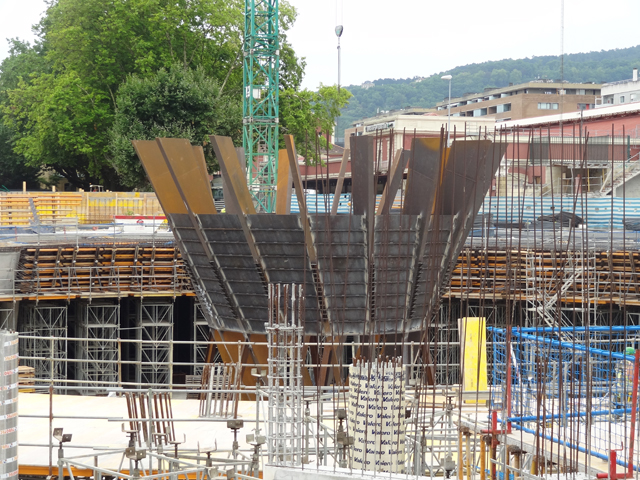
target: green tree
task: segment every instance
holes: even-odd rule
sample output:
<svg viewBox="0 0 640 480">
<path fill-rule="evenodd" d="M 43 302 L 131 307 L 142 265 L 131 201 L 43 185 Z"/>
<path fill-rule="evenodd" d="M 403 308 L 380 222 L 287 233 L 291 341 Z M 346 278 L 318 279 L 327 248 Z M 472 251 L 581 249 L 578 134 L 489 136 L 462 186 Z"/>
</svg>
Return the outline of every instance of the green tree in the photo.
<svg viewBox="0 0 640 480">
<path fill-rule="evenodd" d="M 0 185 L 6 188 L 15 189 L 22 189 L 22 182 L 26 180 L 28 188 L 35 189 L 39 186 L 38 178 L 41 172 L 40 165 L 29 165 L 24 157 L 14 152 L 14 140 L 16 136 L 14 131 L 4 124 L 4 117 L 1 107 L 8 104 L 8 91 L 17 87 L 21 81 L 29 83 L 33 74 L 46 72 L 50 70 L 44 54 L 44 49 L 42 45 L 37 43 L 33 46 L 15 39 L 10 39 L 9 56 L 4 59 L 0 65 Z"/>
<path fill-rule="evenodd" d="M 11 130 L 14 151 L 23 156 L 30 165 L 43 165 L 55 170 L 77 186 L 84 187 L 91 183 L 103 183 L 107 188 L 115 189 L 130 183 L 131 179 L 121 179 L 111 166 L 109 130 L 116 115 L 118 91 L 131 74 L 139 78 L 152 77 L 162 69 L 170 69 L 178 63 L 184 69 L 200 69 L 220 87 L 215 91 L 220 98 L 226 95 L 240 99 L 242 94 L 242 62 L 243 0 L 177 0 L 173 3 L 162 0 L 58 0 L 52 2 L 38 28 L 48 70 L 37 70 L 7 90 L 2 122 Z M 295 10 L 286 1 L 282 1 L 280 19 L 282 27 L 282 64 L 284 86 L 299 88 L 305 61 L 298 58 L 286 41 L 286 31 L 295 20 Z M 218 120 L 234 125 L 234 118 Z"/>
<path fill-rule="evenodd" d="M 207 76 L 202 68 L 194 69 L 185 68 L 180 63 L 166 69 L 162 69 L 150 77 L 130 76 L 120 88 L 117 97 L 118 108 L 110 133 L 111 162 L 125 186 L 132 188 L 148 188 L 148 180 L 131 144 L 131 140 L 140 139 L 153 139 L 157 137 L 174 137 L 187 138 L 195 145 L 203 145 L 205 149 L 205 156 L 212 172 L 218 169 L 209 142 L 208 135 L 213 134 L 231 136 L 238 145 L 242 138 L 242 110 L 239 98 L 222 95 L 217 81 Z"/>
<path fill-rule="evenodd" d="M 321 85 L 317 92 L 307 90 L 297 91 L 290 89 L 280 92 L 280 133 L 293 135 L 297 148 L 298 153 L 304 157 L 311 164 L 318 159 L 316 144 L 320 150 L 327 147 L 326 140 L 322 135 L 316 140 L 317 134 L 331 134 L 342 109 L 347 105 L 352 95 L 348 90 L 334 86 L 327 86 Z M 281 148 L 285 148 L 283 138 L 280 139 Z"/>
<path fill-rule="evenodd" d="M 513 69 L 510 73 L 509 78 L 509 82 L 513 84 L 514 85 L 516 85 L 522 82 L 522 78 L 523 76 L 521 71 L 517 69 Z"/>
<path fill-rule="evenodd" d="M 491 84 L 497 87 L 502 87 L 507 86 L 508 81 L 509 77 L 509 72 L 502 68 L 498 69 L 494 68 L 491 73 L 490 80 Z"/>
</svg>

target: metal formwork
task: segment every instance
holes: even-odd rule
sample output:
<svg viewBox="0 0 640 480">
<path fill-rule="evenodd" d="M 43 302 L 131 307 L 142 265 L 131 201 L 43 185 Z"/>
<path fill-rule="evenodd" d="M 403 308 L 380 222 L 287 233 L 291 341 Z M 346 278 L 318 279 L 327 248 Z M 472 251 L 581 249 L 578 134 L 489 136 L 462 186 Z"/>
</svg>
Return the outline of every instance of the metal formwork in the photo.
<svg viewBox="0 0 640 480">
<path fill-rule="evenodd" d="M 172 380 L 173 347 L 170 343 L 173 339 L 173 301 L 146 301 L 142 300 L 138 305 L 137 314 L 137 338 L 140 342 L 136 344 L 136 359 L 137 363 L 136 382 L 140 384 L 170 385 Z"/>
<path fill-rule="evenodd" d="M 24 364 L 34 368 L 36 378 L 54 380 L 54 385 L 56 379 L 67 379 L 67 361 L 59 361 L 68 359 L 68 310 L 67 306 L 55 306 L 38 304 L 24 306 L 24 315 L 18 330 L 28 338 L 21 338 L 20 343 L 21 356 L 24 357 Z"/>
<path fill-rule="evenodd" d="M 79 379 L 87 381 L 83 386 L 92 387 L 104 387 L 113 386 L 120 380 L 118 363 L 119 357 L 119 350 L 118 343 L 120 324 L 120 305 L 111 303 L 90 304 L 80 304 L 78 311 L 78 337 L 84 339 L 79 342 L 79 356 L 82 360 L 78 374 Z M 82 393 L 87 394 L 103 393 L 104 390 L 90 390 Z"/>
</svg>

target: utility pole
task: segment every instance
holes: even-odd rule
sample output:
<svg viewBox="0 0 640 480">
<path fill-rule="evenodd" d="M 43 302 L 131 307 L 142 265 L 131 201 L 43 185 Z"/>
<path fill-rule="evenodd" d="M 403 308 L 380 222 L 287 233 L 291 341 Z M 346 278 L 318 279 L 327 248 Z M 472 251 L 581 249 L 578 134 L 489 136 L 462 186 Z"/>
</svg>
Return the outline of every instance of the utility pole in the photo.
<svg viewBox="0 0 640 480">
<path fill-rule="evenodd" d="M 244 87 L 243 98 L 243 145 L 247 166 L 247 183 L 258 212 L 275 212 L 276 196 L 279 123 L 279 0 L 245 0 L 245 32 L 243 48 L 243 83 Z"/>
</svg>

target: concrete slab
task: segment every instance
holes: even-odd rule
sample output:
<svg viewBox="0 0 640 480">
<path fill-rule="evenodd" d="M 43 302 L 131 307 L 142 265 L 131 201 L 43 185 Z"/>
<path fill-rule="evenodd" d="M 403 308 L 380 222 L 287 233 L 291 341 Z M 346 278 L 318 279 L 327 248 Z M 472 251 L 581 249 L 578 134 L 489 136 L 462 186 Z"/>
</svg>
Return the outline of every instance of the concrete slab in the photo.
<svg viewBox="0 0 640 480">
<path fill-rule="evenodd" d="M 121 430 L 121 426 L 128 417 L 125 397 L 93 397 L 53 395 L 53 428 L 62 427 L 64 432 L 73 434 L 71 443 L 65 444 L 65 457 L 90 454 L 109 449 L 123 449 L 127 446 L 128 438 Z M 49 394 L 20 393 L 19 398 L 19 420 L 18 424 L 19 458 L 19 466 L 41 467 L 49 465 Z M 217 443 L 218 449 L 217 457 L 227 457 L 233 442 L 233 432 L 226 427 L 226 419 L 198 419 L 199 400 L 172 400 L 172 406 L 176 437 L 179 441 L 186 434 L 186 443 L 179 448 L 196 450 L 199 442 L 201 446 L 212 446 Z M 241 450 L 250 450 L 244 438 L 255 429 L 256 402 L 240 402 L 238 410 L 238 418 L 245 420 L 244 428 L 239 431 L 238 438 Z M 122 455 L 108 455 L 99 459 L 99 465 L 106 468 L 118 469 Z M 57 461 L 57 443 L 54 443 L 53 464 Z M 260 412 L 260 417 L 265 419 L 264 412 Z M 124 467 L 128 469 L 128 462 Z"/>
</svg>

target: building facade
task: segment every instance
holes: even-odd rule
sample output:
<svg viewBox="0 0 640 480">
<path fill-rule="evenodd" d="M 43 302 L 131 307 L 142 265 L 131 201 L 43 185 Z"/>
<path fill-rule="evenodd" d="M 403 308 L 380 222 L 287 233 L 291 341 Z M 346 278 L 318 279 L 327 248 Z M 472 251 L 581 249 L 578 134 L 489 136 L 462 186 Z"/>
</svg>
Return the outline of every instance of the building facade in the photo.
<svg viewBox="0 0 640 480">
<path fill-rule="evenodd" d="M 615 105 L 619 105 L 636 102 L 640 101 L 640 82 L 638 79 L 638 70 L 636 67 L 633 71 L 631 79 L 615 82 L 603 84 L 600 98 L 596 99 L 596 107 Z"/>
<path fill-rule="evenodd" d="M 571 112 L 594 108 L 596 101 L 596 97 L 600 97 L 601 85 L 590 83 L 585 84 L 550 81 L 546 80 L 538 80 L 527 83 L 494 89 L 487 89 L 481 93 L 472 93 L 456 98 L 452 98 L 450 104 L 452 117 L 484 117 L 493 118 L 498 122 Z M 447 115 L 449 103 L 446 98 L 441 102 L 436 105 L 439 115 Z"/>
</svg>

